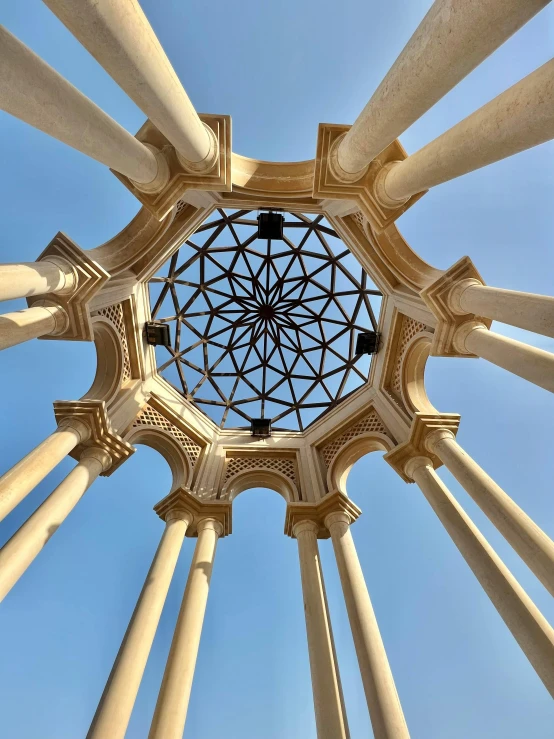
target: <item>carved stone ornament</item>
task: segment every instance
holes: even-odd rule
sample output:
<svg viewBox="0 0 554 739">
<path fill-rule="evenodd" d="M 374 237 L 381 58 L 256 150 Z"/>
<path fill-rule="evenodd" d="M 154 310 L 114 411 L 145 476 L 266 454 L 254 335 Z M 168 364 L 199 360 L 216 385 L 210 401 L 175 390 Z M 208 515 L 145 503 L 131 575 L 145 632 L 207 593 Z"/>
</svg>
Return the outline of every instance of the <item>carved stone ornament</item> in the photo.
<svg viewBox="0 0 554 739">
<path fill-rule="evenodd" d="M 351 126 L 334 124 L 319 124 L 314 177 L 313 198 L 349 200 L 355 201 L 376 232 L 381 232 L 425 194 L 425 192 L 418 193 L 393 207 L 385 207 L 377 197 L 376 188 L 379 173 L 390 163 L 402 161 L 408 156 L 398 140 L 393 142 L 373 160 L 359 180 L 353 182 L 339 179 L 336 169 L 332 164 L 332 156 L 338 138 L 343 136 Z"/>
<path fill-rule="evenodd" d="M 76 446 L 69 455 L 78 461 L 84 449 L 91 447 L 98 447 L 106 451 L 112 457 L 112 465 L 107 471 L 102 473 L 103 476 L 109 476 L 127 459 L 135 452 L 135 448 L 119 436 L 113 429 L 109 420 L 105 402 L 97 400 L 80 400 L 76 401 L 54 401 L 54 412 L 58 425 L 62 425 L 65 419 L 72 418 L 77 418 L 88 426 L 90 430 L 90 436 L 87 441 Z"/>
<path fill-rule="evenodd" d="M 113 170 L 113 173 L 160 222 L 188 190 L 202 190 L 222 192 L 232 190 L 231 169 L 231 116 L 208 114 L 201 114 L 200 118 L 211 132 L 212 137 L 217 143 L 218 154 L 211 169 L 201 172 L 191 171 L 192 166 L 184 167 L 174 148 L 150 120 L 147 120 L 136 134 L 138 140 L 153 147 L 162 153 L 168 166 L 169 174 L 167 182 L 158 192 L 146 192 L 135 184 L 127 177 Z"/>
<path fill-rule="evenodd" d="M 217 520 L 221 525 L 223 530 L 221 536 L 226 536 L 232 533 L 232 504 L 228 501 L 213 501 L 205 502 L 201 501 L 184 488 L 180 487 L 161 500 L 153 509 L 162 520 L 166 520 L 166 516 L 174 509 L 182 510 L 190 514 L 192 519 L 187 529 L 186 536 L 193 537 L 198 535 L 198 524 L 202 519 L 209 518 Z"/>
<path fill-rule="evenodd" d="M 460 421 L 460 415 L 447 413 L 425 414 L 417 412 L 414 417 L 410 431 L 409 439 L 384 455 L 383 459 L 388 462 L 405 482 L 414 482 L 405 472 L 405 466 L 408 460 L 415 457 L 426 457 L 430 459 L 435 469 L 442 465 L 441 460 L 430 450 L 426 444 L 427 437 L 438 429 L 445 429 L 452 432 L 456 436 Z"/>
<path fill-rule="evenodd" d="M 29 307 L 45 300 L 63 308 L 67 314 L 67 327 L 61 334 L 40 336 L 41 339 L 58 339 L 80 341 L 93 341 L 93 331 L 89 308 L 88 307 L 91 301 L 109 279 L 110 275 L 84 251 L 79 248 L 71 239 L 61 232 L 58 233 L 38 258 L 37 261 L 62 259 L 70 263 L 75 273 L 76 288 L 68 293 L 59 293 L 34 296 L 27 299 L 27 303 Z"/>
<path fill-rule="evenodd" d="M 325 525 L 325 517 L 331 513 L 338 512 L 345 512 L 349 517 L 351 522 L 355 521 L 361 514 L 361 509 L 343 493 L 337 491 L 324 496 L 318 503 L 296 502 L 287 505 L 284 533 L 290 537 L 294 537 L 293 530 L 295 525 L 300 522 L 307 520 L 312 521 L 319 526 L 317 537 L 322 539 L 331 537 L 329 531 Z"/>
<path fill-rule="evenodd" d="M 452 309 L 449 297 L 453 289 L 463 280 L 472 279 L 484 285 L 484 281 L 469 257 L 464 256 L 440 276 L 437 280 L 421 291 L 420 295 L 437 319 L 437 324 L 430 354 L 434 356 L 451 357 L 475 357 L 474 354 L 460 353 L 454 345 L 453 339 L 458 327 L 469 320 L 477 319 L 489 329 L 493 320 L 471 314 L 460 315 Z"/>
</svg>

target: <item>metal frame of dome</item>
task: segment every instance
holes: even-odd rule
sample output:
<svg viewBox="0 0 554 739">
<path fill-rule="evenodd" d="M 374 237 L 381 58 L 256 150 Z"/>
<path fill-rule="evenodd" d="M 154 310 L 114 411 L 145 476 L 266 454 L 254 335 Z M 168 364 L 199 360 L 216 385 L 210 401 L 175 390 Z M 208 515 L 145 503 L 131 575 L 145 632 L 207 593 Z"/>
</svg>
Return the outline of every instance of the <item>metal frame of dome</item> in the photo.
<svg viewBox="0 0 554 739">
<path fill-rule="evenodd" d="M 317 417 L 336 405 L 356 387 L 345 389 L 352 374 L 357 378 L 357 388 L 368 379 L 358 366 L 363 356 L 355 353 L 356 333 L 377 329 L 377 319 L 369 296 L 381 297 L 382 293 L 370 284 L 368 276 L 361 267 L 358 279 L 342 262 L 351 252 L 341 241 L 342 251 L 334 253 L 329 237 L 341 240 L 320 214 L 312 218 L 300 213 L 285 213 L 283 241 L 258 240 L 257 219 L 249 217 L 252 211 L 240 210 L 230 213 L 218 208 L 215 218 L 201 225 L 170 260 L 166 275 L 151 278 L 150 285 L 163 284 L 159 296 L 152 303 L 152 320 L 175 324 L 172 346 L 166 348 L 171 358 L 157 363 L 160 374 L 173 365 L 177 370 L 183 396 L 201 406 L 224 407 L 220 428 L 225 427 L 230 409 L 250 424 L 252 417 L 266 417 L 270 402 L 284 409 L 270 416 L 273 426 L 293 413 L 300 432 L 310 424 L 305 419 L 307 409 L 322 409 Z M 337 342 L 345 335 L 348 339 L 347 356 L 337 350 Z M 187 356 L 202 346 L 202 367 Z M 175 311 L 172 315 L 160 315 L 168 296 Z M 183 326 L 191 332 L 195 340 L 183 346 Z M 201 390 L 211 386 L 217 395 L 217 399 L 204 397 Z M 183 302 L 178 286 L 190 288 L 193 292 Z M 220 384 L 226 376 L 235 378 L 229 391 Z M 242 381 L 251 394 L 246 397 L 236 393 Z M 251 415 L 246 411 L 250 403 L 259 403 L 259 412 Z M 187 279 L 188 274 L 197 262 L 198 280 Z M 351 311 L 343 304 L 346 297 L 356 299 Z M 340 380 L 334 389 L 329 389 L 327 382 L 333 377 Z M 313 391 L 322 390 L 322 400 L 313 401 Z M 194 319 L 206 320 L 201 330 L 194 324 Z M 199 234 L 207 236 L 201 246 L 196 243 Z M 242 238 L 238 227 L 246 227 L 248 234 Z M 265 243 L 264 249 L 256 248 L 255 243 Z M 197 302 L 202 302 L 202 310 L 194 309 Z M 220 244 L 228 235 L 230 245 Z M 312 233 L 318 242 L 309 243 Z M 341 280 L 348 289 L 341 289 Z"/>
</svg>

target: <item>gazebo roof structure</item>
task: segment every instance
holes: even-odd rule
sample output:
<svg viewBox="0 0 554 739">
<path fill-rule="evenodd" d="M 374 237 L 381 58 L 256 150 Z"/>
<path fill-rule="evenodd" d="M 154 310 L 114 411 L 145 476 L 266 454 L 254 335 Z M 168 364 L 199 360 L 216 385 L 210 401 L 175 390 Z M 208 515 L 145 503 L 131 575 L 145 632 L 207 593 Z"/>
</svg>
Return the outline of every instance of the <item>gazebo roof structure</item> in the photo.
<svg viewBox="0 0 554 739">
<path fill-rule="evenodd" d="M 233 153 L 230 115 L 197 113 L 136 0 L 44 1 L 148 117 L 133 137 L 5 29 L 0 29 L 0 102 L 2 109 L 105 164 L 142 205 L 132 222 L 106 243 L 87 251 L 59 232 L 32 264 L 0 265 L 0 299 L 27 298 L 27 309 L 0 316 L 0 349 L 34 338 L 94 342 L 98 359 L 93 385 L 81 399 L 54 402 L 56 426 L 52 434 L 0 479 L 0 519 L 7 515 L 69 454 L 78 464 L 0 551 L 0 600 L 10 591 L 97 477 L 116 473 L 141 443 L 156 449 L 171 466 L 172 487 L 154 509 L 166 525 L 161 543 L 91 725 L 88 739 L 123 739 L 185 535 L 198 539 L 149 735 L 150 739 L 182 737 L 218 538 L 232 534 L 232 500 L 247 488 L 269 487 L 287 500 L 285 532 L 298 543 L 318 739 L 348 739 L 348 728 L 319 555 L 317 539 L 332 538 L 375 739 L 409 739 L 409 733 L 349 527 L 362 513 L 345 488 L 350 469 L 361 456 L 378 450 L 403 481 L 416 484 L 492 602 L 546 688 L 554 697 L 554 631 L 435 471 L 445 465 L 543 585 L 554 595 L 554 543 L 457 442 L 460 415 L 437 410 L 426 395 L 425 368 L 428 357 L 481 358 L 554 393 L 554 355 L 490 330 L 494 320 L 554 338 L 554 298 L 487 286 L 467 255 L 444 271 L 426 263 L 401 236 L 395 221 L 435 186 L 554 138 L 553 59 L 410 156 L 396 138 L 546 4 L 545 0 L 454 4 L 437 0 L 353 125 L 321 123 L 314 133 L 315 159 L 301 162 L 266 162 Z M 258 214 L 283 215 L 283 238 L 258 233 Z M 380 336 L 373 358 L 355 353 L 357 334 L 371 331 Z M 171 339 L 166 349 L 147 342 L 151 321 L 170 326 Z M 272 431 L 261 438 L 251 432 L 249 421 L 271 419 Z"/>
</svg>

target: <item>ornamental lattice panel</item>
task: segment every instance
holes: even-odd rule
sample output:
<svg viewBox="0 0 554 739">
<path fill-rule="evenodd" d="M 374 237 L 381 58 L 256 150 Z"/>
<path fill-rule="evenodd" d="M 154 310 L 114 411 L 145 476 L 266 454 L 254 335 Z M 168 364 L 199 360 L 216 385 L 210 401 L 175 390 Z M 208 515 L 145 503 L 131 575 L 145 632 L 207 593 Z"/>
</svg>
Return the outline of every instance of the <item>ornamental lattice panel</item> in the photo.
<svg viewBox="0 0 554 739">
<path fill-rule="evenodd" d="M 188 436 L 185 432 L 175 426 L 159 412 L 153 407 L 146 405 L 141 411 L 133 423 L 133 428 L 144 426 L 156 427 L 162 429 L 171 435 L 180 445 L 184 450 L 193 470 L 203 448 Z"/>
<path fill-rule="evenodd" d="M 265 469 L 277 471 L 284 475 L 293 482 L 297 489 L 299 489 L 296 472 L 295 460 L 289 457 L 280 457 L 240 456 L 232 456 L 227 457 L 225 478 L 224 483 L 237 473 L 253 469 Z"/>
<path fill-rule="evenodd" d="M 321 449 L 321 453 L 326 466 L 329 467 L 332 461 L 345 444 L 354 438 L 368 432 L 376 432 L 389 436 L 385 426 L 375 410 L 371 410 L 366 416 L 345 431 L 339 436 L 334 439 Z"/>
<path fill-rule="evenodd" d="M 423 323 L 404 315 L 402 318 L 402 324 L 397 349 L 394 369 L 389 382 L 385 389 L 397 405 L 408 412 L 404 405 L 402 398 L 402 367 L 407 350 L 412 339 L 418 334 L 424 331 L 433 333 L 433 329 Z"/>
<path fill-rule="evenodd" d="M 130 380 L 132 376 L 129 351 L 126 333 L 123 309 L 122 304 L 118 303 L 99 310 L 97 314 L 103 316 L 109 320 L 116 329 L 122 345 L 123 353 L 123 374 L 122 378 L 123 382 Z"/>
</svg>

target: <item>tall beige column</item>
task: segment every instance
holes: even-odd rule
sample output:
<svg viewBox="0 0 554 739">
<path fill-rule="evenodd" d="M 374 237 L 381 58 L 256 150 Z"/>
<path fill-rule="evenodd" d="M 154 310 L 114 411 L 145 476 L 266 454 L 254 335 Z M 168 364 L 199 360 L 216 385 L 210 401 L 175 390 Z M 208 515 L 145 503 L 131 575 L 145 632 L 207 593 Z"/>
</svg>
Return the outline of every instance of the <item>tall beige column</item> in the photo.
<svg viewBox="0 0 554 739">
<path fill-rule="evenodd" d="M 107 470 L 111 464 L 111 456 L 101 448 L 94 447 L 85 449 L 78 464 L 4 546 L 0 551 L 0 602 L 4 598 L 43 548 L 100 473 Z"/>
<path fill-rule="evenodd" d="M 69 319 L 65 310 L 60 306 L 43 301 L 41 305 L 36 304 L 32 307 L 15 312 L 0 315 L 0 350 L 8 348 L 32 339 L 47 335 L 60 335 L 67 329 Z"/>
<path fill-rule="evenodd" d="M 87 736 L 87 739 L 124 739 L 127 728 L 161 615 L 187 528 L 192 519 L 192 515 L 183 509 L 175 508 L 166 513 L 166 527 L 128 627 Z"/>
<path fill-rule="evenodd" d="M 400 135 L 497 48 L 547 4 L 549 0 L 466 0 L 460 3 L 449 0 L 436 0 L 431 8 L 345 137 L 338 150 L 339 166 L 348 173 L 360 172 L 389 144 Z"/>
<path fill-rule="evenodd" d="M 342 511 L 328 514 L 325 519 L 325 525 L 330 532 L 350 622 L 375 739 L 409 739 L 409 734 L 375 615 L 350 530 L 350 516 Z"/>
<path fill-rule="evenodd" d="M 449 306 L 456 314 L 461 315 L 470 313 L 495 320 L 543 335 L 554 337 L 554 297 L 497 288 L 483 285 L 478 280 L 469 278 L 461 281 L 450 292 L 448 300 Z"/>
<path fill-rule="evenodd" d="M 77 284 L 77 273 L 67 259 L 53 257 L 38 262 L 17 264 L 0 264 L 0 300 L 7 300 L 50 293 L 59 294 L 70 294 L 75 288 Z"/>
<path fill-rule="evenodd" d="M 186 718 L 206 607 L 217 542 L 224 529 L 220 522 L 211 518 L 204 518 L 198 524 L 198 537 L 182 602 L 149 734 L 149 739 L 182 739 Z"/>
<path fill-rule="evenodd" d="M 554 631 L 516 580 L 434 471 L 431 461 L 424 457 L 417 457 L 408 461 L 405 466 L 406 474 L 416 482 L 499 613 L 549 692 L 554 698 Z"/>
<path fill-rule="evenodd" d="M 402 162 L 392 163 L 382 170 L 376 182 L 376 195 L 386 207 L 396 207 L 410 196 L 547 141 L 554 137 L 554 60 L 551 60 Z"/>
<path fill-rule="evenodd" d="M 452 431 L 448 429 L 437 429 L 429 434 L 425 442 L 428 450 L 437 455 L 449 470 L 553 596 L 554 594 L 554 543 L 458 444 Z"/>
<path fill-rule="evenodd" d="M 90 437 L 90 428 L 76 417 L 65 419 L 55 432 L 40 444 L 0 478 L 0 522 L 8 515 L 78 444 L 87 441 Z"/>
<path fill-rule="evenodd" d="M 340 678 L 335 653 L 331 625 L 326 606 L 324 584 L 317 541 L 318 524 L 310 520 L 302 520 L 294 524 L 292 533 L 296 537 L 298 545 L 310 664 L 316 723 L 318 739 L 347 739 L 349 735 L 348 725 L 342 702 Z"/>
<path fill-rule="evenodd" d="M 154 192 L 163 187 L 169 176 L 167 164 L 161 154 L 141 143 L 4 28 L 0 25 L 0 108 L 83 153 L 130 178 L 141 189 Z"/>
<path fill-rule="evenodd" d="M 505 337 L 489 330 L 485 325 L 478 321 L 468 321 L 458 328 L 453 338 L 454 347 L 462 354 L 467 353 L 479 356 L 549 391 L 554 393 L 554 354 L 531 346 L 511 338 Z"/>
<path fill-rule="evenodd" d="M 189 163 L 198 171 L 210 169 L 217 155 L 217 142 L 211 131 L 202 123 L 137 0 L 83 0 L 79 3 L 69 0 L 43 0 L 46 4 L 174 146 L 185 166 Z"/>
</svg>

